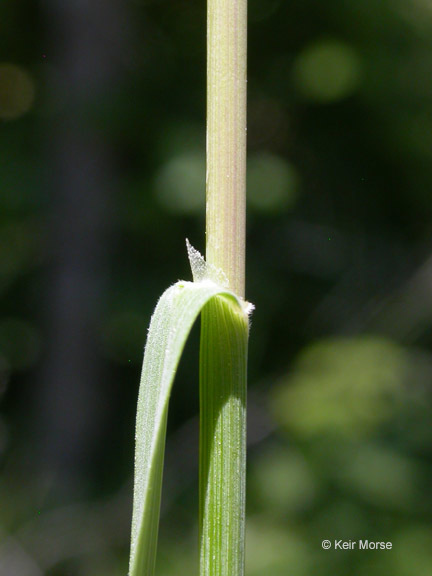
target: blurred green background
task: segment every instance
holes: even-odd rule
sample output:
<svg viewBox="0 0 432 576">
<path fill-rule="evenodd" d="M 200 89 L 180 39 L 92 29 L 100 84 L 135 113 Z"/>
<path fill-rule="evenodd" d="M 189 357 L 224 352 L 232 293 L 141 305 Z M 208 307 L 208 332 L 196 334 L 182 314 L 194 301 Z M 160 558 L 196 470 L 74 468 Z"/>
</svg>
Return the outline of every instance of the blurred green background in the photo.
<svg viewBox="0 0 432 576">
<path fill-rule="evenodd" d="M 430 576 L 432 569 L 432 6 L 427 0 L 291 0 L 249 0 L 248 205 L 247 298 L 255 304 L 250 349 L 247 576 Z M 150 315 L 161 292 L 178 278 L 190 279 L 184 239 L 204 251 L 205 137 L 205 2 L 195 0 L 1 1 L 0 12 L 0 576 L 119 576 L 127 573 L 132 491 L 134 417 L 143 347 Z M 160 536 L 158 575 L 197 574 L 197 327 L 179 372 L 171 404 Z M 392 551 L 324 551 L 322 539 L 392 541 Z"/>
</svg>

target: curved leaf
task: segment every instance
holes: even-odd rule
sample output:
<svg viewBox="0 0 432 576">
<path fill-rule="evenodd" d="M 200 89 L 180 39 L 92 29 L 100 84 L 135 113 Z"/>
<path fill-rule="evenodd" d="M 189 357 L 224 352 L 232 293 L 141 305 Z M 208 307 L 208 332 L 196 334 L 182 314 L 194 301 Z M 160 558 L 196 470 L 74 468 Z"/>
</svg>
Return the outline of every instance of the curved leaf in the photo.
<svg viewBox="0 0 432 576">
<path fill-rule="evenodd" d="M 228 290 L 207 279 L 196 282 L 178 282 L 165 291 L 157 305 L 151 321 L 145 350 L 138 403 L 136 431 L 135 476 L 131 550 L 129 570 L 130 576 L 150 576 L 154 574 L 158 528 L 168 402 L 174 378 L 187 338 L 196 319 L 203 307 L 214 297 L 221 296 L 232 303 L 237 312 L 247 315 L 251 308 Z"/>
</svg>

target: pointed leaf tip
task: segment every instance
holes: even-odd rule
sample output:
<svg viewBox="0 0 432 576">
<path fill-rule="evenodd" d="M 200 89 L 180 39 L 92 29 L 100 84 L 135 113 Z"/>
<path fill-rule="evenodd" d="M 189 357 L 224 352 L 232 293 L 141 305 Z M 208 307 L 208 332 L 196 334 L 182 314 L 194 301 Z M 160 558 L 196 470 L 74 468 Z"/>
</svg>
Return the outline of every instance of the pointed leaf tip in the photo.
<svg viewBox="0 0 432 576">
<path fill-rule="evenodd" d="M 190 265 L 191 267 L 194 282 L 201 282 L 205 280 L 209 280 L 226 289 L 229 288 L 229 284 L 228 279 L 223 270 L 207 263 L 201 253 L 191 245 L 188 239 L 186 239 L 186 243 Z"/>
<path fill-rule="evenodd" d="M 190 243 L 188 239 L 186 239 L 186 243 L 189 261 L 191 268 L 194 282 L 199 282 L 205 280 L 207 277 L 207 266 L 204 258 L 199 251 L 194 248 Z"/>
</svg>

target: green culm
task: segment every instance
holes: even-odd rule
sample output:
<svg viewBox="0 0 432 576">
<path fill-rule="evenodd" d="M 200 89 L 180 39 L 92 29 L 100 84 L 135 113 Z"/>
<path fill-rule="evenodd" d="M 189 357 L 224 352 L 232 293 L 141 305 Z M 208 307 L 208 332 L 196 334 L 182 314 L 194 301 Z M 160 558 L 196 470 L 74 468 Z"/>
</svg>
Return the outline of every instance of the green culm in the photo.
<svg viewBox="0 0 432 576">
<path fill-rule="evenodd" d="M 151 320 L 144 356 L 137 412 L 134 498 L 129 576 L 153 576 L 155 569 L 163 464 L 169 396 L 181 355 L 193 324 L 201 312 L 200 377 L 200 475 L 199 484 L 200 576 L 244 576 L 245 485 L 246 463 L 246 398 L 249 319 L 253 306 L 245 301 L 246 114 L 246 42 L 247 0 L 207 0 L 207 163 L 206 260 L 187 242 L 194 282 L 181 281 L 168 288 L 159 300 Z"/>
</svg>

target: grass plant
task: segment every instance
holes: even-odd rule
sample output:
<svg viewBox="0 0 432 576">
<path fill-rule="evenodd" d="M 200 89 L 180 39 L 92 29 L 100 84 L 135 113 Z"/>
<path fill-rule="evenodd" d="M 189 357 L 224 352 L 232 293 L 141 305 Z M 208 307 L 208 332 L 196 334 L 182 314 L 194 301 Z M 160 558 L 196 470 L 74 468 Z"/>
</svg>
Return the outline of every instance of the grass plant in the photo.
<svg viewBox="0 0 432 576">
<path fill-rule="evenodd" d="M 145 350 L 137 410 L 135 476 L 131 550 L 129 576 L 153 576 L 155 569 L 164 452 L 169 395 L 181 355 L 193 324 L 201 312 L 200 377 L 200 477 L 199 481 L 200 576 L 242 576 L 244 572 L 245 472 L 246 460 L 246 376 L 250 305 L 244 299 L 245 271 L 246 109 L 246 0 L 208 0 L 207 58 L 207 159 L 206 260 L 187 242 L 194 282 L 179 281 L 168 289 L 159 300 L 151 321 Z"/>
</svg>

